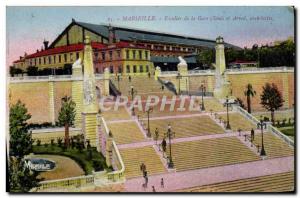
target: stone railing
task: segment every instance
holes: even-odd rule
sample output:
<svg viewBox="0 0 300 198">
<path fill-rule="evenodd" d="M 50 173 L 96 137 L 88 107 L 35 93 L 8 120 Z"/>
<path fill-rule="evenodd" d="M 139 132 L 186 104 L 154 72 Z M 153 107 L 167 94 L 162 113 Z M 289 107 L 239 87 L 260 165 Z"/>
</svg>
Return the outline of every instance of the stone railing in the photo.
<svg viewBox="0 0 300 198">
<path fill-rule="evenodd" d="M 189 70 L 188 73 L 190 75 L 214 75 L 215 74 L 215 70 Z"/>
<path fill-rule="evenodd" d="M 178 73 L 178 71 L 161 71 L 160 75 L 158 76 L 176 76 Z"/>
<path fill-rule="evenodd" d="M 267 130 L 275 134 L 285 141 L 286 143 L 293 147 L 294 147 L 294 141 L 287 136 L 281 132 L 276 128 L 270 124 L 267 124 Z"/>
<path fill-rule="evenodd" d="M 42 144 L 45 143 L 51 143 L 51 140 L 54 140 L 54 142 L 57 142 L 57 138 L 61 138 L 64 139 L 64 128 L 44 128 L 40 129 L 32 129 L 32 137 L 35 141 L 34 144 L 36 144 L 38 139 L 39 140 L 40 140 Z M 82 133 L 81 129 L 79 128 L 70 128 L 69 133 L 70 133 L 70 137 L 78 135 Z"/>
<path fill-rule="evenodd" d="M 48 76 L 26 76 L 12 77 L 8 77 L 9 82 L 13 83 L 24 82 L 34 82 L 51 81 L 66 81 L 79 80 L 83 80 L 83 77 L 74 77 L 71 75 L 50 75 Z M 95 79 L 100 80 L 98 79 L 103 79 L 103 74 L 95 74 Z"/>
<path fill-rule="evenodd" d="M 226 69 L 226 72 L 231 73 L 248 73 L 246 72 L 250 73 L 263 72 L 294 72 L 294 67 L 289 67 L 283 66 L 281 67 L 273 67 L 257 68 L 248 68 L 232 69 Z"/>
<path fill-rule="evenodd" d="M 125 178 L 124 176 L 125 166 L 122 159 L 118 148 L 114 140 L 112 142 L 112 164 L 115 169 L 118 169 L 107 174 L 108 180 L 116 181 L 119 180 L 124 180 Z M 102 121 L 104 128 L 104 130 L 107 136 L 109 136 L 109 130 L 107 126 L 106 122 L 102 116 Z"/>
<path fill-rule="evenodd" d="M 291 146 L 294 146 L 294 141 L 289 138 L 289 137 L 285 135 L 273 126 L 272 125 L 269 121 L 267 124 L 267 131 L 268 131 L 274 134 L 283 140 L 288 144 Z M 245 110 L 239 106 L 237 105 L 233 105 L 233 109 L 241 114 L 247 119 L 249 120 L 256 125 L 260 122 L 259 120 L 252 115 L 250 114 Z"/>
<path fill-rule="evenodd" d="M 65 191 L 69 190 L 64 188 L 79 188 L 85 186 L 94 185 L 94 175 L 89 175 L 85 176 L 73 177 L 70 178 L 54 180 L 45 181 L 38 183 L 41 185 L 31 191 L 38 191 L 42 192 L 45 191 L 49 192 L 51 190 L 49 189 L 62 190 L 67 190 Z"/>
</svg>

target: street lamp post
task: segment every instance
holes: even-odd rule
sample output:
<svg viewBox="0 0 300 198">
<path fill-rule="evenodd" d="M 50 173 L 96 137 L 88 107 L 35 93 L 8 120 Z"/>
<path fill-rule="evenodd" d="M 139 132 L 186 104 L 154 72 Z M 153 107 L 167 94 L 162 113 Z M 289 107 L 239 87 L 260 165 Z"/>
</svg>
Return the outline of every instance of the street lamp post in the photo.
<svg viewBox="0 0 300 198">
<path fill-rule="evenodd" d="M 172 158 L 171 143 L 171 139 L 173 138 L 173 134 L 175 138 L 175 132 L 172 132 L 171 127 L 170 123 L 169 125 L 168 123 L 168 129 L 166 134 L 165 134 L 169 139 L 169 150 L 170 154 L 169 157 L 168 168 L 174 168 L 174 164 Z"/>
<path fill-rule="evenodd" d="M 182 76 L 179 72 L 176 77 L 178 80 L 178 93 L 180 94 L 181 93 L 180 86 L 180 79 L 182 79 Z"/>
<path fill-rule="evenodd" d="M 132 103 L 133 103 L 134 95 L 135 93 L 136 95 L 137 91 L 133 89 L 135 88 L 131 85 L 129 93 L 131 94 Z M 135 114 L 133 104 L 132 107 L 132 114 L 134 117 Z"/>
<path fill-rule="evenodd" d="M 228 130 L 232 129 L 231 128 L 229 120 L 229 105 L 234 104 L 234 102 L 230 102 L 228 96 L 226 96 L 226 100 L 224 104 L 224 107 L 226 104 L 227 116 L 227 120 L 226 129 Z"/>
<path fill-rule="evenodd" d="M 153 110 L 153 108 L 151 107 L 146 111 L 147 113 L 148 121 L 148 125 L 147 136 L 150 137 L 151 137 L 150 124 L 150 120 L 149 115 Z"/>
<path fill-rule="evenodd" d="M 266 156 L 266 153 L 264 147 L 263 132 L 263 128 L 267 129 L 266 128 L 266 122 L 263 121 L 262 117 L 261 115 L 260 121 L 257 125 L 258 130 L 260 127 L 261 131 L 262 139 L 261 137 L 262 141 L 261 151 L 260 155 L 262 156 Z"/>
<path fill-rule="evenodd" d="M 201 110 L 204 111 L 205 111 L 204 103 L 204 99 L 203 99 L 206 89 L 206 88 L 202 83 L 200 87 L 202 93 L 201 96 L 202 94 L 202 99 Z"/>
</svg>

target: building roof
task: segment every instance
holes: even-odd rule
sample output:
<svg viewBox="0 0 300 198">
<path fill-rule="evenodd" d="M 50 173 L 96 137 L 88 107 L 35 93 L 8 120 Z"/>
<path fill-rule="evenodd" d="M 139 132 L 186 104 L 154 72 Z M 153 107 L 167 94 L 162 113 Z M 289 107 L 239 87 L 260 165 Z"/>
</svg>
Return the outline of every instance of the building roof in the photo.
<svg viewBox="0 0 300 198">
<path fill-rule="evenodd" d="M 179 57 L 172 57 L 156 56 L 151 56 L 150 60 L 155 63 L 159 62 L 162 63 L 178 63 L 180 62 L 178 58 Z M 192 57 L 184 57 L 184 60 L 189 64 L 193 63 L 197 63 L 196 61 L 196 57 L 194 56 L 190 56 Z"/>
<path fill-rule="evenodd" d="M 201 47 L 214 48 L 215 46 L 215 40 L 206 39 L 189 36 L 178 35 L 169 33 L 151 31 L 125 27 L 115 26 L 110 26 L 114 28 L 116 38 L 122 41 L 131 41 L 136 40 L 142 42 L 155 42 L 159 43 L 178 44 L 184 45 Z M 73 20 L 71 24 L 65 29 L 65 31 L 73 25 L 78 25 L 98 35 L 108 38 L 109 36 L 109 25 L 101 25 L 82 22 L 78 22 Z M 50 46 L 54 46 L 54 45 L 61 37 L 64 32 L 56 38 Z M 239 47 L 226 43 L 225 44 L 226 47 L 234 47 L 232 48 L 240 49 Z"/>
<path fill-rule="evenodd" d="M 84 44 L 80 43 L 82 44 L 74 44 L 66 46 L 62 46 L 53 48 L 51 48 L 34 53 L 27 56 L 25 57 L 28 58 L 32 58 L 44 56 L 57 54 L 70 52 L 79 51 L 83 50 L 84 46 Z M 92 42 L 91 44 L 93 49 L 101 49 L 106 48 L 106 45 L 105 45 L 101 43 L 96 42 Z M 13 62 L 16 63 L 16 62 L 17 61 Z"/>
</svg>

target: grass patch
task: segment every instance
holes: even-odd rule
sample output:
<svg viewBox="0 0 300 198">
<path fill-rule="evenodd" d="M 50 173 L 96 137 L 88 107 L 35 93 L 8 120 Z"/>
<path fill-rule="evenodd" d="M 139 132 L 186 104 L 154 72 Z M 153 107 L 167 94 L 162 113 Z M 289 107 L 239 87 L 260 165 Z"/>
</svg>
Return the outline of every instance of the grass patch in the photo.
<svg viewBox="0 0 300 198">
<path fill-rule="evenodd" d="M 294 138 L 294 131 L 295 133 L 294 127 L 286 127 L 282 128 L 279 128 L 280 131 L 284 134 L 288 136 L 293 136 Z"/>
<path fill-rule="evenodd" d="M 97 152 L 96 148 L 91 148 L 91 152 L 86 149 L 84 149 L 81 151 L 75 148 L 69 148 L 64 150 L 64 149 L 56 145 L 50 145 L 46 146 L 44 145 L 36 146 L 38 145 L 33 145 L 33 153 L 35 154 L 39 154 L 58 155 L 65 156 L 70 158 L 77 162 L 79 165 L 84 171 L 86 175 L 91 174 L 93 170 L 94 171 L 101 171 L 108 168 L 104 157 L 101 153 Z"/>
</svg>

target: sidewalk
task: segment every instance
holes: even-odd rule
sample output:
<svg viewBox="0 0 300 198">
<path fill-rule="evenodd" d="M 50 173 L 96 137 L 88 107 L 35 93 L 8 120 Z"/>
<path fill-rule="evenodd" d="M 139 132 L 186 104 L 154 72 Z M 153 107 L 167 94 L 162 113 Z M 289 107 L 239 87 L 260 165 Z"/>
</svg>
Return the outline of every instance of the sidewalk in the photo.
<svg viewBox="0 0 300 198">
<path fill-rule="evenodd" d="M 152 192 L 152 186 L 155 186 L 156 192 L 168 192 L 199 186 L 242 179 L 250 178 L 287 172 L 294 171 L 294 156 L 271 159 L 257 161 L 244 163 L 230 165 L 215 167 L 186 171 L 149 176 L 148 188 L 145 191 L 142 186 L 144 182 L 144 178 L 140 177 L 132 179 L 128 179 L 125 183 L 125 190 L 128 192 Z M 161 178 L 164 178 L 165 187 L 163 188 L 160 187 L 160 182 Z"/>
</svg>

